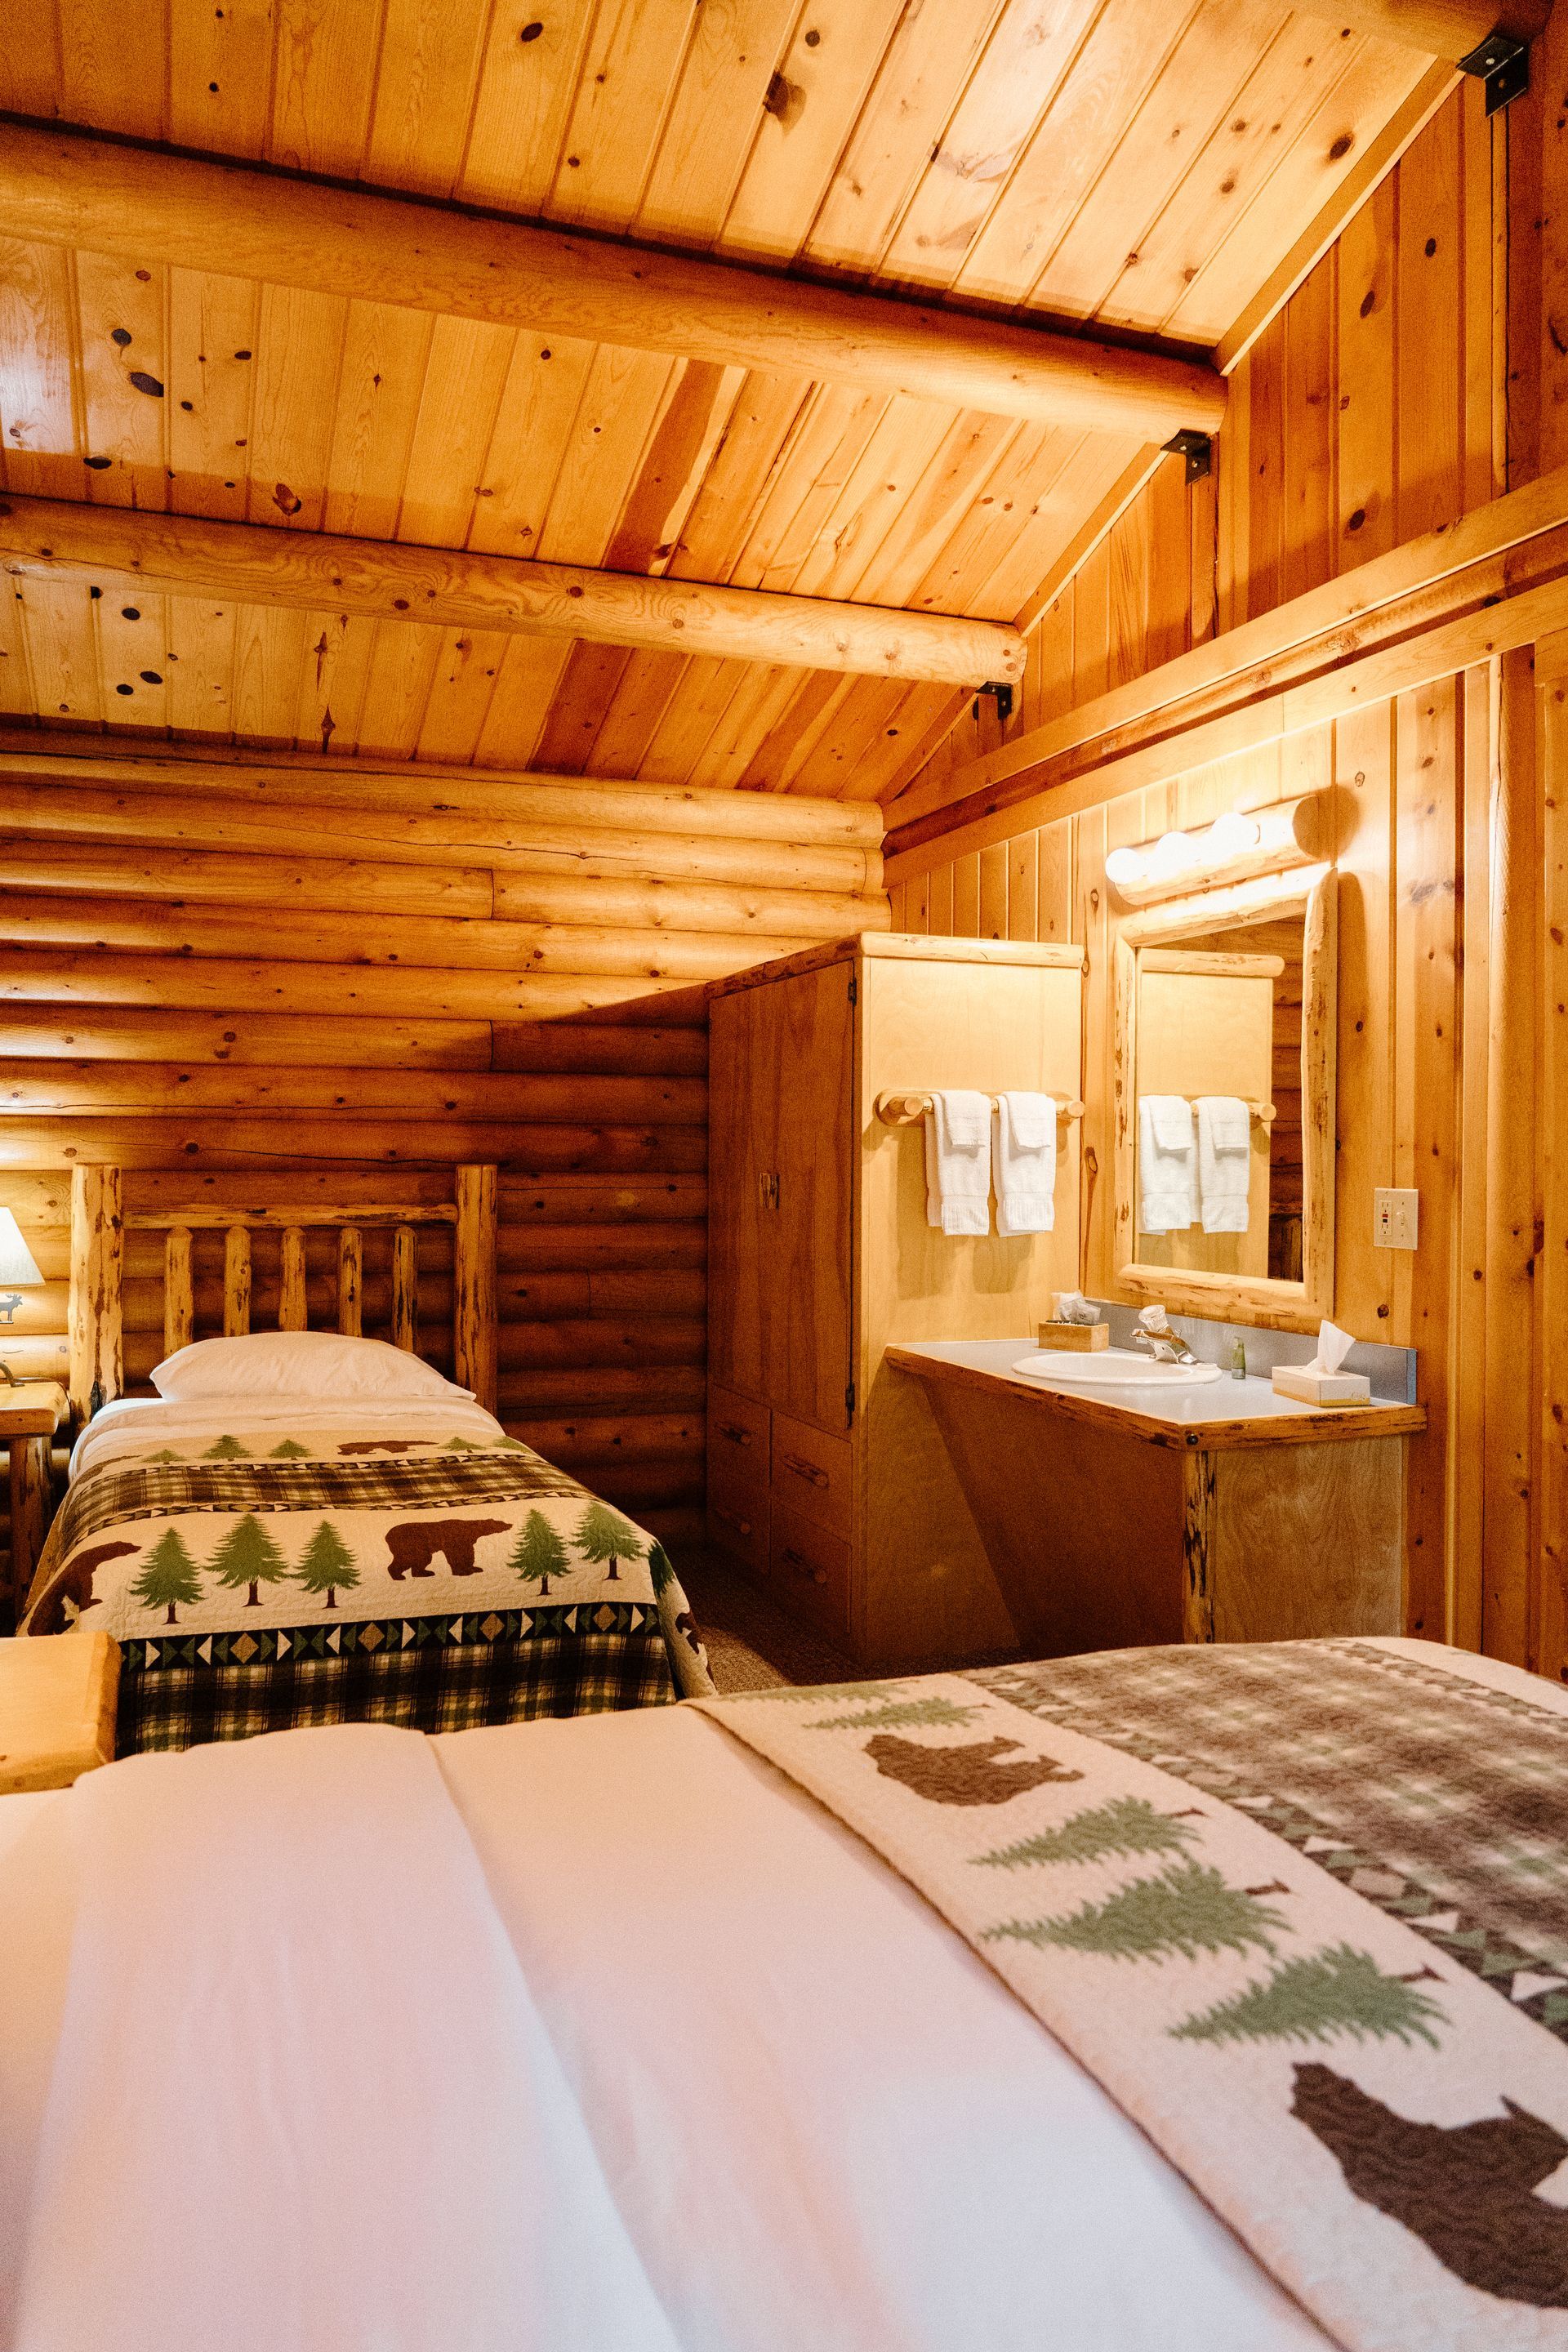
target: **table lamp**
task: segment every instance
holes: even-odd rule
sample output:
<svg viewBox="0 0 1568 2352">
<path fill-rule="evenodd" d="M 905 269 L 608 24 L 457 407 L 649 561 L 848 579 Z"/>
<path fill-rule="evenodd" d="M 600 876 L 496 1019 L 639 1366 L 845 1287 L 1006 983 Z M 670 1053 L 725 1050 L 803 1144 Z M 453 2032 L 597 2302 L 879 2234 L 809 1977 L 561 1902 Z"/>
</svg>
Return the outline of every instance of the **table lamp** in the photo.
<svg viewBox="0 0 1568 2352">
<path fill-rule="evenodd" d="M 10 1210 L 0 1206 L 0 1329 L 13 1322 L 16 1309 L 22 1305 L 22 1289 L 41 1286 L 44 1278 L 18 1228 L 15 1215 Z M 0 1357 L 0 1375 L 8 1385 L 19 1385 L 4 1359 Z"/>
</svg>

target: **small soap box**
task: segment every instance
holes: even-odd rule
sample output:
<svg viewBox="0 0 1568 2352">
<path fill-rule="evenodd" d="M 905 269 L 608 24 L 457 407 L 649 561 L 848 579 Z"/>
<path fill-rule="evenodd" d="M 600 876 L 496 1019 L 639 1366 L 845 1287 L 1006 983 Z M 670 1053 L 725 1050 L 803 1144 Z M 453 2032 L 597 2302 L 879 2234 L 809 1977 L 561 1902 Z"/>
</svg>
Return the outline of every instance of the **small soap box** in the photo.
<svg viewBox="0 0 1568 2352">
<path fill-rule="evenodd" d="M 1109 1347 L 1110 1326 L 1104 1322 L 1084 1324 L 1047 1319 L 1037 1326 L 1038 1344 L 1041 1349 L 1089 1352 L 1100 1350 Z"/>
</svg>

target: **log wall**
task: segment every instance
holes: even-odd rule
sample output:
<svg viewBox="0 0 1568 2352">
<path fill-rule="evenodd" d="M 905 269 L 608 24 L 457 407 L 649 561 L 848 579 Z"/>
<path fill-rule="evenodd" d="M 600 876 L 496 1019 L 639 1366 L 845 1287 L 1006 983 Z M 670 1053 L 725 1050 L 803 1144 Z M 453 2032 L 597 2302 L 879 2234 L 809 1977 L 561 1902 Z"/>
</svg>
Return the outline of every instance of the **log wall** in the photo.
<svg viewBox="0 0 1568 2352">
<path fill-rule="evenodd" d="M 459 1161 L 500 1162 L 500 1396 L 505 1425 L 677 1542 L 694 1533 L 703 1485 L 707 1043 L 702 981 L 816 940 L 888 924 L 875 810 L 747 794 L 573 786 L 456 770 L 369 773 L 341 761 L 142 760 L 120 742 L 59 739 L 0 751 L 0 1202 L 13 1209 L 46 1277 L 0 1345 L 17 1369 L 59 1371 L 65 1354 L 70 1168 L 86 1160 L 120 1163 L 132 1208 L 198 1194 L 220 1202 L 441 1200 Z M 143 1382 L 162 1351 L 161 1238 L 132 1235 L 125 1274 L 127 1379 Z M 450 1353 L 450 1233 L 421 1234 L 419 1317 L 436 1361 Z M 195 1238 L 196 1335 L 221 1328 L 222 1234 Z M 365 1234 L 364 1329 L 384 1336 L 392 1311 L 387 1236 Z M 331 1234 L 310 1238 L 306 1274 L 311 1323 L 332 1327 L 336 1282 Z M 257 1237 L 252 1303 L 258 1327 L 276 1322 L 281 1273 L 276 1236 Z"/>
<path fill-rule="evenodd" d="M 1408 1626 L 1560 1673 L 1568 1660 L 1537 1482 L 1549 1391 L 1531 1287 L 1541 1244 L 1534 1160 L 1503 1145 L 1544 1082 L 1529 1034 L 1539 900 L 1513 901 L 1510 938 L 1493 938 L 1500 786 L 1492 757 L 1510 695 L 1522 776 L 1532 755 L 1529 656 L 1515 677 L 1487 667 L 1303 735 L 1053 824 L 1047 799 L 1022 805 L 1014 838 L 946 862 L 932 841 L 894 890 L 894 924 L 918 930 L 1080 940 L 1086 946 L 1085 1282 L 1112 1296 L 1110 973 L 1120 916 L 1103 877 L 1110 849 L 1331 783 L 1342 787 L 1336 1318 L 1358 1334 L 1415 1347 L 1430 1433 L 1412 1447 L 1408 1503 Z M 1048 613 L 1014 729 L 1026 730 L 1512 488 L 1568 451 L 1543 444 L 1534 347 L 1522 341 L 1537 244 L 1542 100 L 1486 122 L 1474 86 L 1450 100 L 1239 366 L 1213 477 L 1188 488 L 1171 460 Z M 1421 1245 L 1414 1255 L 1373 1248 L 1372 1191 L 1390 1183 L 1420 1190 Z M 971 718 L 921 782 L 1003 740 L 985 711 Z M 1500 1013 L 1491 987 L 1523 993 L 1501 1066 L 1487 1042 Z M 1528 793 L 1511 854 L 1527 870 L 1541 855 Z"/>
</svg>

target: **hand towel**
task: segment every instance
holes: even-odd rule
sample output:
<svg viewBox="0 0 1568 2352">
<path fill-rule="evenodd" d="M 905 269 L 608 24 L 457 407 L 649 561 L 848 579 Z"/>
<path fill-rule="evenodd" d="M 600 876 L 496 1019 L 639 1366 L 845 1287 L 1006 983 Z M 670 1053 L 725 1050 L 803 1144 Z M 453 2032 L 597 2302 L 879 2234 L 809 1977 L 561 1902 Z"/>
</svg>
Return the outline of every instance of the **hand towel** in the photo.
<svg viewBox="0 0 1568 2352">
<path fill-rule="evenodd" d="M 1192 1107 L 1183 1096 L 1147 1096 L 1139 1099 L 1139 1230 L 1146 1234 L 1159 1234 L 1190 1227 L 1196 1216 L 1195 1156 Z"/>
<path fill-rule="evenodd" d="M 1251 1118 L 1247 1102 L 1236 1097 L 1203 1097 L 1196 1104 L 1198 1175 L 1203 1229 L 1205 1234 L 1245 1234 L 1248 1229 L 1251 1138 Z"/>
<path fill-rule="evenodd" d="M 984 1235 L 990 1228 L 990 1103 L 986 1094 L 966 1088 L 935 1091 L 924 1122 L 928 1224 L 950 1235 Z"/>
<path fill-rule="evenodd" d="M 997 1206 L 997 1232 L 1005 1236 L 1051 1231 L 1054 1227 L 1054 1189 L 1056 1178 L 1058 1104 L 1050 1095 L 1015 1091 L 998 1095 L 993 1117 L 992 1144 Z"/>
</svg>

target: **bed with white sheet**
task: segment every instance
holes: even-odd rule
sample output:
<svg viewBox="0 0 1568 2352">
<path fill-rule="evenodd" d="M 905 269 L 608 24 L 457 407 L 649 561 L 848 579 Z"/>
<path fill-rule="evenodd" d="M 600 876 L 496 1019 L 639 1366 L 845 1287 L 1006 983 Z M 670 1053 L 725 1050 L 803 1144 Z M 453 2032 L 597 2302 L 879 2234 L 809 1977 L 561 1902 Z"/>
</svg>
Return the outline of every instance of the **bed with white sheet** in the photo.
<svg viewBox="0 0 1568 2352">
<path fill-rule="evenodd" d="M 374 1720 L 429 1730 L 660 1703 L 710 1687 L 686 1598 L 658 1541 L 514 1438 L 470 1396 L 414 1354 L 364 1338 L 293 1331 L 201 1341 L 178 1351 L 155 1370 L 156 1397 L 109 1403 L 88 1424 L 73 1451 L 70 1484 L 38 1569 L 21 1632 L 51 1636 L 79 1626 L 110 1633 L 121 1647 L 117 1749 L 121 1755 L 328 1722 Z"/>
<path fill-rule="evenodd" d="M 1564 2187 L 1508 2174 L 1520 2136 L 1568 2150 L 1568 2060 L 1546 2007 L 1568 1876 L 1561 1780 L 1568 1699 L 1518 1672 L 1408 1642 L 1122 1654 L 967 1678 L 977 1706 L 1013 1708 L 1010 1741 L 952 1720 L 953 1676 L 418 1738 L 363 1725 L 127 1760 L 53 1796 L 0 1803 L 0 1914 L 6 1921 L 7 1990 L 0 2013 L 0 2340 L 18 2352 L 1299 2352 L 1336 2341 L 1359 2352 L 1558 2351 L 1568 2340 Z M 914 1821 L 924 1755 L 945 1834 L 1006 1843 L 1020 1807 L 1057 1807 L 1056 1854 L 988 1878 L 1009 1906 L 1064 1909 L 1138 1863 L 1091 1857 L 1081 1774 L 1031 1762 L 1099 1743 L 1184 1819 L 1268 1840 L 1277 1880 L 1247 1892 L 1284 1913 L 1321 1878 L 1431 2033 L 1403 2041 L 1365 2012 L 1301 2018 L 1264 2053 L 1277 2071 L 1327 2064 L 1403 2108 L 1418 2140 L 1472 2151 L 1466 2199 L 1485 2226 L 1430 2243 L 1300 2129 L 1306 2192 L 1336 2224 L 1320 2273 L 1283 2284 L 1269 2232 L 1247 2221 L 1247 2115 L 1236 2108 L 1241 2209 L 1218 2218 L 1233 2183 L 1186 2171 L 1010 1990 L 898 1869 L 756 1749 L 742 1714 L 856 1758 L 900 1756 L 888 1787 Z M 1062 1986 L 1101 1973 L 1108 2020 L 1136 2002 L 1148 1959 L 1082 1949 L 1066 1957 Z M 1289 1959 L 1289 1924 L 1268 1951 L 1182 1958 L 1195 1986 Z M 1496 2034 L 1449 2032 L 1468 2000 L 1496 2010 Z M 1458 1755 L 1468 1805 L 1436 1801 Z M 1495 2268 L 1486 2289 L 1460 2274 L 1479 2253 Z"/>
</svg>

